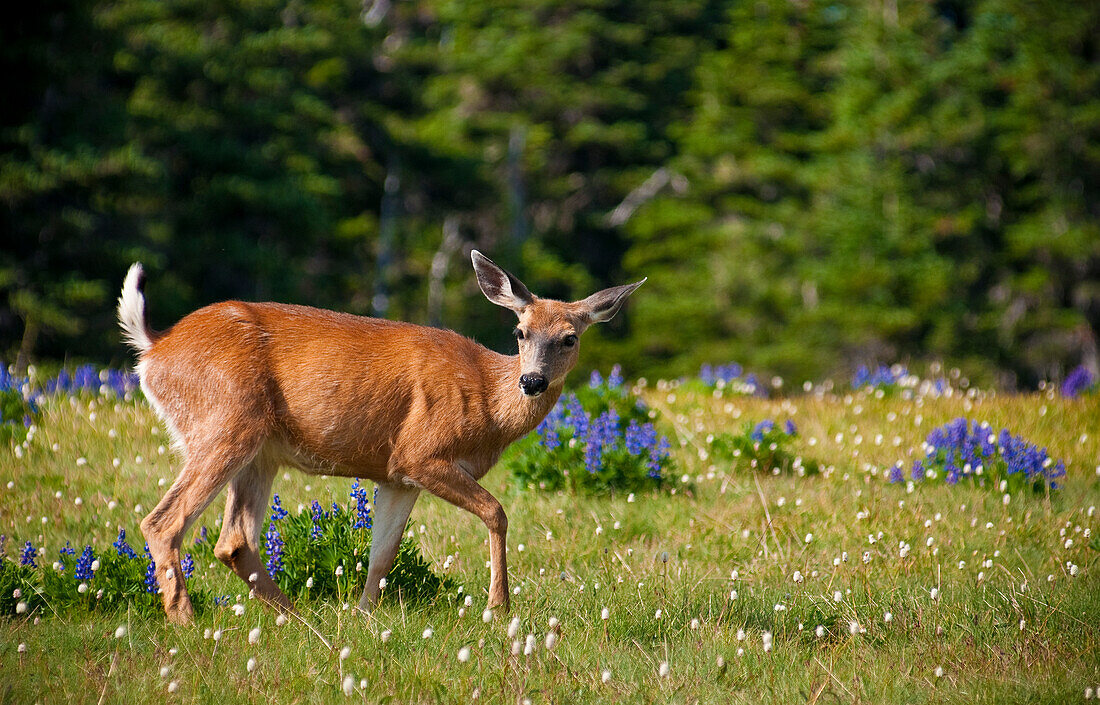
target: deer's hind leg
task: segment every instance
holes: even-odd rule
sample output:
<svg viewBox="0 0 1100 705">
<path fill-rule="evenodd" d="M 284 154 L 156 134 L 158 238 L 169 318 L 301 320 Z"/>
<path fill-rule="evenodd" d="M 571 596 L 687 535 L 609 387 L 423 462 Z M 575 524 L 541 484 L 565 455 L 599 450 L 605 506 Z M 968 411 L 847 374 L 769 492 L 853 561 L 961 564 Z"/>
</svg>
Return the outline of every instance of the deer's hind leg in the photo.
<svg viewBox="0 0 1100 705">
<path fill-rule="evenodd" d="M 254 592 L 255 596 L 282 609 L 293 609 L 290 600 L 278 587 L 261 559 L 259 554 L 260 534 L 278 465 L 270 460 L 262 458 L 262 453 L 230 480 L 227 492 L 227 500 L 220 534 L 214 552 L 218 559 L 233 570 Z"/>
<path fill-rule="evenodd" d="M 259 444 L 237 442 L 229 444 L 188 445 L 186 461 L 179 475 L 156 507 L 141 521 L 141 529 L 156 567 L 155 575 L 169 622 L 187 623 L 192 620 L 194 612 L 184 581 L 179 550 L 185 533 L 221 490 L 254 456 Z"/>
</svg>

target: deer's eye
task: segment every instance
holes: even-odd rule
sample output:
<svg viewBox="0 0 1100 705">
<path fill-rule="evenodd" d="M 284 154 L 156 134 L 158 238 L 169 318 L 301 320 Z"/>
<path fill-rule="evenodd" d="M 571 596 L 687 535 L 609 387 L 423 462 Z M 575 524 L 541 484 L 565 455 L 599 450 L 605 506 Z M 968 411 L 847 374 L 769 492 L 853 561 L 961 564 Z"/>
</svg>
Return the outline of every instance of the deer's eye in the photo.
<svg viewBox="0 0 1100 705">
<path fill-rule="evenodd" d="M 577 342 L 577 335 L 572 334 L 565 336 L 562 340 L 562 345 L 565 347 L 573 347 Z"/>
<path fill-rule="evenodd" d="M 518 327 L 514 329 L 513 334 L 518 340 L 524 340 L 525 336 L 522 330 L 521 331 Z"/>
</svg>

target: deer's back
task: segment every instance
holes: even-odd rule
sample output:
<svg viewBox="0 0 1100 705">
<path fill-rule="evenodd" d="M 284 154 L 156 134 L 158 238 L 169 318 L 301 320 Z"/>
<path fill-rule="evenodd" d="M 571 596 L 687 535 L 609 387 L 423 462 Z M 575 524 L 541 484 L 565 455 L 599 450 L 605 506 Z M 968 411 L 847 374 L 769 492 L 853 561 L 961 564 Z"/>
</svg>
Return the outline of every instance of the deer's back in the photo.
<svg viewBox="0 0 1100 705">
<path fill-rule="evenodd" d="M 209 436 L 258 433 L 266 439 L 266 449 L 307 470 L 384 480 L 392 452 L 403 445 L 418 444 L 421 449 L 447 454 L 446 445 L 460 443 L 472 426 L 488 423 L 483 365 L 488 352 L 469 339 L 448 331 L 300 306 L 230 301 L 209 306 L 189 314 L 158 339 L 141 360 L 142 384 L 188 446 Z"/>
</svg>

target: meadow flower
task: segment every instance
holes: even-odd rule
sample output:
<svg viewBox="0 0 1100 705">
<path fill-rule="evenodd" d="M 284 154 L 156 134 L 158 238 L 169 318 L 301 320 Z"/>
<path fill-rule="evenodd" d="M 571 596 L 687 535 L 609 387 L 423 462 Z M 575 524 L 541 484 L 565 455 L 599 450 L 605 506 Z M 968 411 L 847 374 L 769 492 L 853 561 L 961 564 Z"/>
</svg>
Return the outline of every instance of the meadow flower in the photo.
<svg viewBox="0 0 1100 705">
<path fill-rule="evenodd" d="M 144 551 L 145 557 L 148 562 L 144 578 L 145 589 L 147 593 L 156 593 L 159 589 L 156 576 L 156 566 L 150 555 L 147 542 L 144 546 Z"/>
<path fill-rule="evenodd" d="M 349 697 L 354 694 L 355 680 L 354 676 L 349 674 L 343 679 L 342 686 L 342 691 L 345 696 Z"/>
<path fill-rule="evenodd" d="M 601 674 L 601 682 L 605 684 L 611 680 L 612 675 L 610 671 L 605 669 Z"/>
<path fill-rule="evenodd" d="M 664 678 L 668 677 L 670 673 L 670 669 L 669 665 L 667 661 L 663 661 L 660 665 L 658 671 L 659 677 Z"/>
<path fill-rule="evenodd" d="M 256 670 L 257 663 L 255 658 L 249 658 L 246 664 L 246 671 L 250 673 Z"/>
<path fill-rule="evenodd" d="M 38 552 L 29 540 L 25 544 L 21 554 L 20 565 L 34 568 L 38 567 L 34 559 L 38 556 Z"/>
<path fill-rule="evenodd" d="M 469 661 L 471 653 L 469 646 L 463 646 L 458 650 L 457 658 L 460 663 L 465 663 Z"/>
<path fill-rule="evenodd" d="M 372 526 L 372 518 L 366 496 L 366 490 L 361 486 L 358 478 L 355 478 L 349 496 L 356 501 L 355 512 L 355 521 L 353 524 L 353 529 L 370 529 Z"/>
<path fill-rule="evenodd" d="M 126 540 L 126 533 L 124 529 L 120 527 L 116 541 L 112 545 L 119 556 L 133 559 L 138 557 L 137 553 L 131 547 Z"/>
<path fill-rule="evenodd" d="M 553 650 L 556 646 L 559 640 L 559 636 L 557 632 L 551 631 L 546 634 L 545 641 L 545 648 L 548 650 Z"/>
<path fill-rule="evenodd" d="M 266 567 L 271 577 L 275 578 L 283 569 L 283 555 L 285 544 L 278 530 L 276 523 L 288 515 L 287 511 L 282 507 L 279 495 L 276 493 L 273 498 L 272 509 L 267 529 L 265 533 L 265 549 L 267 556 Z"/>
<path fill-rule="evenodd" d="M 1067 375 L 1060 388 L 1062 396 L 1068 398 L 1074 398 L 1084 393 L 1094 391 L 1097 385 L 1097 380 L 1090 370 L 1086 366 L 1082 365 L 1076 368 Z"/>
<path fill-rule="evenodd" d="M 94 560 L 93 550 L 90 546 L 86 546 L 83 550 L 80 557 L 77 561 L 74 573 L 74 579 L 81 581 L 92 580 L 93 574 L 92 564 Z"/>
<path fill-rule="evenodd" d="M 178 692 L 179 688 L 178 682 L 172 680 L 168 685 L 168 692 L 173 693 Z"/>
<path fill-rule="evenodd" d="M 259 641 L 261 633 L 261 629 L 258 627 L 251 629 L 248 635 L 248 644 L 257 644 Z"/>
<path fill-rule="evenodd" d="M 423 630 L 422 635 L 422 639 L 430 639 L 434 634 L 434 630 L 430 627 L 428 627 Z"/>
<path fill-rule="evenodd" d="M 186 553 L 181 560 L 181 566 L 185 580 L 190 578 L 194 572 L 195 566 L 192 554 Z"/>
<path fill-rule="evenodd" d="M 387 629 L 380 632 L 380 638 L 383 643 L 388 642 L 392 635 L 391 630 Z"/>
</svg>

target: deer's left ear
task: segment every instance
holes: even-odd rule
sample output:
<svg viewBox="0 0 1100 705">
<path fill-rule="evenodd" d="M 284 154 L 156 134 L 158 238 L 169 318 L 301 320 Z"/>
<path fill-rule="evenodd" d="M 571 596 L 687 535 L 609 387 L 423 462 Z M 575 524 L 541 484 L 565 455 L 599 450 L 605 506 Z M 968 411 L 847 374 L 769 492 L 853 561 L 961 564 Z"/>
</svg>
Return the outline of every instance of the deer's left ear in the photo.
<svg viewBox="0 0 1100 705">
<path fill-rule="evenodd" d="M 627 297 L 645 282 L 647 278 L 631 284 L 613 287 L 597 292 L 577 303 L 581 306 L 589 323 L 597 323 L 609 321 L 617 314 Z"/>
</svg>

